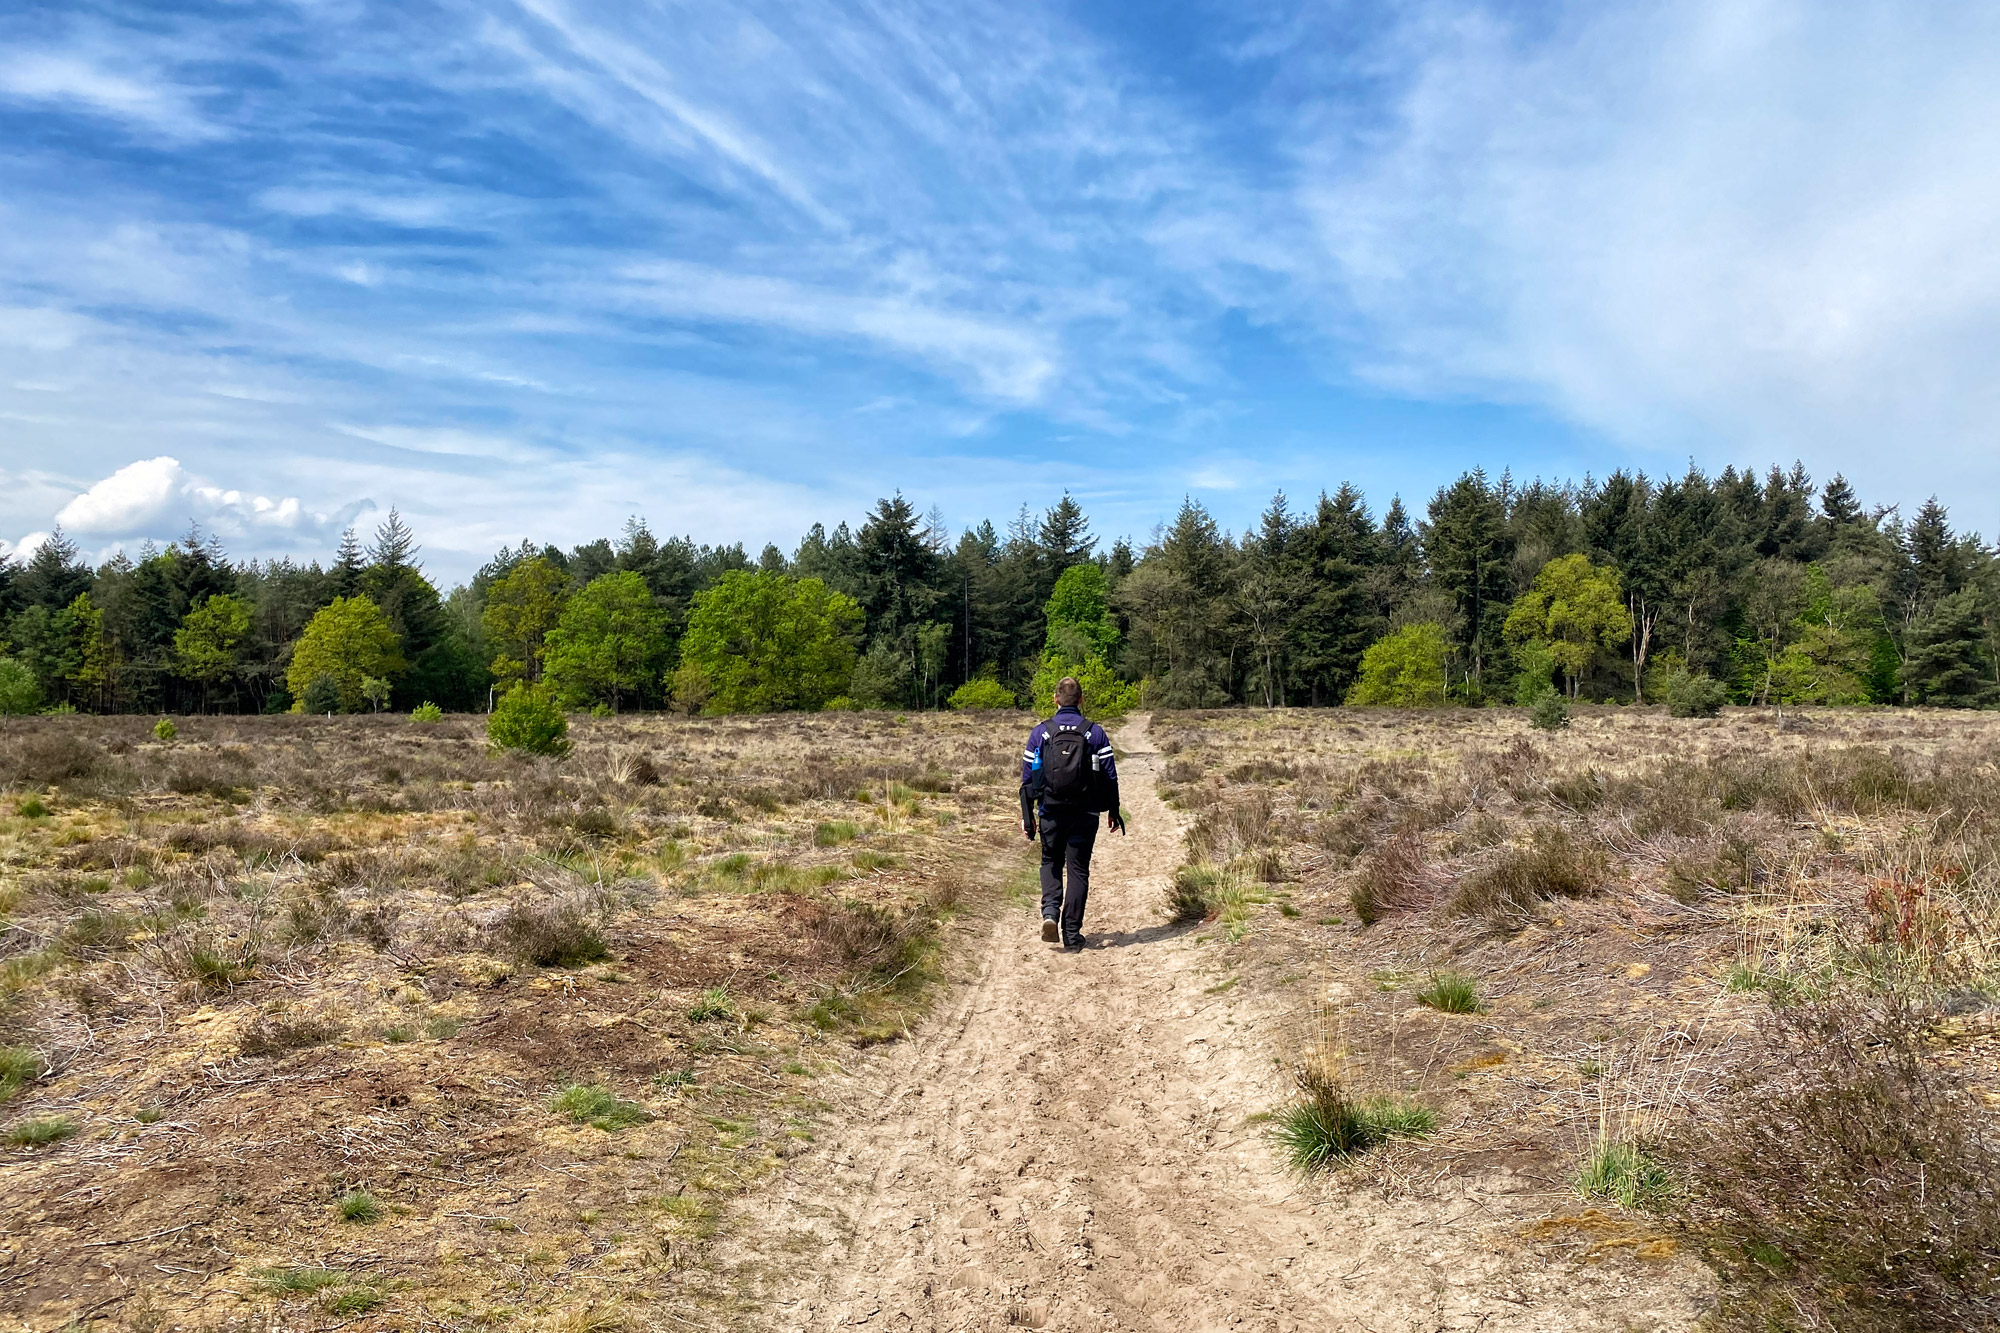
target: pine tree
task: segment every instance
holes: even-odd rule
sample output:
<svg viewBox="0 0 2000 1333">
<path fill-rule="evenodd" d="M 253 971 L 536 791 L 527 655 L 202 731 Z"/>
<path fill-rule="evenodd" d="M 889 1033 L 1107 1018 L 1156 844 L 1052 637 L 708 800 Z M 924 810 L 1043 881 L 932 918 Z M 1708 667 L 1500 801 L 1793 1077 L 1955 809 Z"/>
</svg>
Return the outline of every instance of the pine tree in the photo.
<svg viewBox="0 0 2000 1333">
<path fill-rule="evenodd" d="M 1363 652 L 1385 625 L 1379 582 L 1384 547 L 1358 488 L 1343 482 L 1331 498 L 1322 492 L 1312 521 L 1303 525 L 1290 546 L 1306 587 L 1295 630 L 1297 644 L 1293 664 L 1295 687 L 1313 704 L 1339 702 L 1353 686 Z"/>
<path fill-rule="evenodd" d="M 1865 522 L 1865 516 L 1851 485 L 1842 474 L 1837 474 L 1823 486 L 1821 494 L 1821 517 L 1830 530 L 1835 531 Z"/>
<path fill-rule="evenodd" d="M 381 569 L 398 569 L 412 564 L 417 550 L 413 532 L 401 517 L 397 508 L 393 506 L 388 516 L 376 529 L 374 541 L 368 552 L 369 565 Z"/>
<path fill-rule="evenodd" d="M 353 597 L 362 594 L 362 575 L 366 565 L 361 547 L 354 529 L 350 526 L 343 532 L 332 566 L 328 572 L 328 592 L 331 597 Z"/>
<path fill-rule="evenodd" d="M 1089 531 L 1087 518 L 1081 508 L 1066 491 L 1061 499 L 1044 514 L 1036 535 L 1036 542 L 1041 555 L 1041 578 L 1046 587 L 1038 589 L 1038 601 L 1045 601 L 1063 571 L 1090 558 L 1097 541 Z"/>
<path fill-rule="evenodd" d="M 91 571 L 81 558 L 76 545 L 57 524 L 50 534 L 34 551 L 18 579 L 18 594 L 25 605 L 43 607 L 52 612 L 59 611 L 69 606 L 79 594 L 89 591 L 93 581 Z"/>
<path fill-rule="evenodd" d="M 1950 707 L 1985 707 L 2000 699 L 2000 693 L 1977 594 L 1969 589 L 1943 596 L 1912 625 L 1908 636 L 1903 675 L 1912 702 Z"/>
<path fill-rule="evenodd" d="M 1429 508 L 1429 524 L 1424 537 L 1424 553 L 1433 583 L 1451 597 L 1458 620 L 1455 644 L 1469 660 L 1472 687 L 1482 687 L 1488 668 L 1498 660 L 1503 626 L 1511 601 L 1511 545 L 1500 500 L 1480 470 L 1473 470 L 1436 494 Z"/>
</svg>

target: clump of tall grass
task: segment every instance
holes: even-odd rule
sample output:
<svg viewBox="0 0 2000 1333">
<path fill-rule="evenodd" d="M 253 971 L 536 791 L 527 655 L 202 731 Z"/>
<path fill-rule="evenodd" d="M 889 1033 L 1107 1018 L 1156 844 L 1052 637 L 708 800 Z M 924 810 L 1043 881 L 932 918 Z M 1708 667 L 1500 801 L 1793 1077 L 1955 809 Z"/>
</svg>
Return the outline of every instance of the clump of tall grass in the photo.
<svg viewBox="0 0 2000 1333">
<path fill-rule="evenodd" d="M 1298 1094 L 1294 1102 L 1277 1115 L 1272 1135 L 1291 1168 L 1304 1176 L 1320 1172 L 1393 1137 L 1423 1137 L 1436 1129 L 1435 1111 L 1410 1099 L 1392 1096 L 1356 1097 L 1344 1085 L 1338 1074 L 1316 1059 L 1303 1062 L 1295 1072 Z"/>
<path fill-rule="evenodd" d="M 1464 973 L 1450 970 L 1442 970 L 1431 973 L 1425 985 L 1414 994 L 1420 1004 L 1439 1012 L 1453 1014 L 1469 1014 L 1481 1012 L 1484 1007 L 1474 979 Z"/>
</svg>

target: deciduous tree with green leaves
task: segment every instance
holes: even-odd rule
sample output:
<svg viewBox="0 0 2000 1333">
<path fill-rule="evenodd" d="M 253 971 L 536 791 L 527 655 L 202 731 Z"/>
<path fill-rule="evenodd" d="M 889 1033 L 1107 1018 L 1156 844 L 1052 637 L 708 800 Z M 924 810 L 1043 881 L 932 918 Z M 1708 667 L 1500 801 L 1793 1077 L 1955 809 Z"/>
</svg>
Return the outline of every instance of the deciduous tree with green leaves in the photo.
<svg viewBox="0 0 2000 1333">
<path fill-rule="evenodd" d="M 486 636 L 498 651 L 490 669 L 503 683 L 540 682 L 544 668 L 544 642 L 549 633 L 558 626 L 568 593 L 569 576 L 544 556 L 536 556 L 517 563 L 489 586 L 481 619 Z"/>
<path fill-rule="evenodd" d="M 286 673 L 287 687 L 300 703 L 294 707 L 301 712 L 308 692 L 321 677 L 334 682 L 342 711 L 358 711 L 367 699 L 364 684 L 371 677 L 386 680 L 405 670 L 397 636 L 383 612 L 367 596 L 338 597 L 314 615 L 296 644 Z"/>
<path fill-rule="evenodd" d="M 615 713 L 623 701 L 657 682 L 666 648 L 665 620 L 643 578 L 637 572 L 623 571 L 598 576 L 566 603 L 557 625 L 545 636 L 544 657 L 548 682 L 564 701 L 575 707 L 607 701 Z"/>
<path fill-rule="evenodd" d="M 205 711 L 210 690 L 235 676 L 240 666 L 242 646 L 251 629 L 252 616 L 249 604 L 233 594 L 213 594 L 193 606 L 173 635 L 175 663 L 179 674 L 201 684 Z"/>
<path fill-rule="evenodd" d="M 1615 649 L 1628 641 L 1631 633 L 1630 612 L 1621 596 L 1617 571 L 1593 565 L 1585 555 L 1575 554 L 1550 559 L 1537 574 L 1529 591 L 1516 600 L 1504 623 L 1505 639 L 1514 644 L 1544 643 L 1565 680 L 1567 697 L 1576 698 L 1581 678 L 1599 649 Z"/>
<path fill-rule="evenodd" d="M 845 690 L 856 665 L 853 639 L 862 629 L 862 610 L 852 599 L 828 589 L 820 580 L 758 571 L 732 571 L 694 599 L 682 645 L 683 668 L 699 675 L 707 691 L 704 710 L 711 713 L 768 712 L 819 708 Z"/>
<path fill-rule="evenodd" d="M 1446 665 L 1451 648 L 1442 626 L 1434 622 L 1421 622 L 1401 627 L 1370 646 L 1362 655 L 1359 677 L 1345 700 L 1351 706 L 1430 707 L 1446 702 Z"/>
</svg>

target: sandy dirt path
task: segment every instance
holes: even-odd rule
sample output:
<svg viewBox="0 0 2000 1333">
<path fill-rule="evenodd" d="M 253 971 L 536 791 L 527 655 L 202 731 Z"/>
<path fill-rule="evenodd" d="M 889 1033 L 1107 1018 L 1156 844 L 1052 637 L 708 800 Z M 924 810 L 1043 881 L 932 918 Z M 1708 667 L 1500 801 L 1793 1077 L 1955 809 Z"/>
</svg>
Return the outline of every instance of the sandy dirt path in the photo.
<svg viewBox="0 0 2000 1333">
<path fill-rule="evenodd" d="M 986 941 L 978 973 L 914 1040 L 856 1076 L 822 1153 L 813 1153 L 754 1207 L 761 1257 L 743 1256 L 769 1276 L 760 1323 L 787 1330 L 1044 1328 L 1199 1332 L 1203 1330 L 1682 1329 L 1698 1314 L 1696 1283 L 1635 1265 L 1556 1263 L 1513 1240 L 1521 1218 L 1542 1211 L 1506 1173 L 1389 1203 L 1377 1191 L 1304 1188 L 1281 1170 L 1263 1125 L 1247 1119 L 1284 1103 L 1298 1039 L 1297 993 L 1282 1001 L 1247 987 L 1218 991 L 1217 946 L 1161 923 L 1161 893 L 1180 857 L 1180 819 L 1158 799 L 1145 718 L 1115 734 L 1131 836 L 1099 835 L 1084 953 L 1068 956 L 1041 942 L 1029 911 L 1009 911 Z"/>
</svg>

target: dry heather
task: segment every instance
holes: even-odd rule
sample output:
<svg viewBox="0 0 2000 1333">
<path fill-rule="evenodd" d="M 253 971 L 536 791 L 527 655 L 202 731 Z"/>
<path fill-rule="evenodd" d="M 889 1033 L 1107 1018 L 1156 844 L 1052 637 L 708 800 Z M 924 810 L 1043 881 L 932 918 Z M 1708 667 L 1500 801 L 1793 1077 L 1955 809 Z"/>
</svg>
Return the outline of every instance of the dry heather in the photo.
<svg viewBox="0 0 2000 1333">
<path fill-rule="evenodd" d="M 1405 1097 L 1437 1111 L 1436 1132 L 1346 1158 L 1333 1188 L 1373 1185 L 1402 1196 L 1489 1171 L 1525 1174 L 1547 1189 L 1548 1213 L 1519 1238 L 1599 1260 L 1642 1263 L 1693 1246 L 1723 1277 L 1719 1328 L 1957 1329 L 2000 1325 L 2000 771 L 2000 719 L 1990 714 L 1732 710 L 1720 719 L 1680 721 L 1652 710 L 1582 709 L 1567 732 L 1534 732 L 1523 714 L 1377 711 L 1178 714 L 1155 719 L 1166 794 L 1192 818 L 1167 914 L 1208 920 L 1217 968 L 1250 985 L 1292 988 L 1302 1058 L 1347 1099 Z"/>
<path fill-rule="evenodd" d="M 854 1044 L 895 1039 L 922 1010 L 952 918 L 1019 874 L 1010 767 L 1021 725 L 1013 717 L 839 715 L 714 721 L 616 719 L 578 722 L 574 757 L 557 765 L 490 754 L 475 719 L 191 719 L 165 744 L 138 718 L 9 721 L 0 742 L 0 1310 L 29 1327 L 250 1328 L 674 1327 L 691 1315 L 727 1319 L 734 1297 L 706 1257 L 731 1200 L 811 1144 L 819 1111 L 813 1081 Z"/>
</svg>

